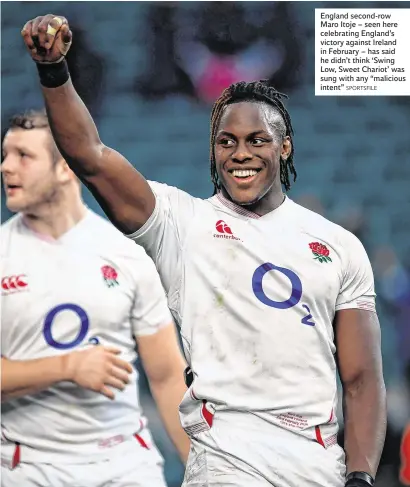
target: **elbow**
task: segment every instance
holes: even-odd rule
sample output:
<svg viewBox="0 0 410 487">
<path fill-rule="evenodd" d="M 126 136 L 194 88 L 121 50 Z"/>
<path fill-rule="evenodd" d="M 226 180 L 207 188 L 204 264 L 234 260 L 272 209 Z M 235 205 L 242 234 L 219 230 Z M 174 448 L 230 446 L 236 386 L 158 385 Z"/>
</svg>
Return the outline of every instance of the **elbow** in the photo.
<svg viewBox="0 0 410 487">
<path fill-rule="evenodd" d="M 353 398 L 363 393 L 363 391 L 370 391 L 377 396 L 379 400 L 385 403 L 386 401 L 386 389 L 382 372 L 381 370 L 364 370 L 358 372 L 352 376 L 342 381 L 343 385 L 344 395 L 348 397 Z"/>
<path fill-rule="evenodd" d="M 184 378 L 184 368 L 174 367 L 161 373 L 155 373 L 148 377 L 151 389 L 158 390 L 171 387 L 175 387 L 178 388 L 182 386 L 186 389 Z"/>
<path fill-rule="evenodd" d="M 103 160 L 106 147 L 100 142 L 83 148 L 80 146 L 74 151 L 70 153 L 67 153 L 61 149 L 61 154 L 69 166 L 76 175 L 78 177 L 85 182 L 90 179 L 99 175 L 103 164 Z"/>
</svg>

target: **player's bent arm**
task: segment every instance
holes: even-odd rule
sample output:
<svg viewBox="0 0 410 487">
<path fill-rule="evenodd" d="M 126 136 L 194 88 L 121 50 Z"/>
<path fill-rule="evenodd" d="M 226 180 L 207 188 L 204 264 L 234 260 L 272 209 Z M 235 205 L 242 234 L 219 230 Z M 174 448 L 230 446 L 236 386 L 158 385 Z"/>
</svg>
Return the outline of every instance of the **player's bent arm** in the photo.
<svg viewBox="0 0 410 487">
<path fill-rule="evenodd" d="M 3 357 L 1 359 L 1 401 L 4 402 L 13 398 L 20 397 L 38 392 L 48 388 L 54 384 L 69 379 L 67 363 L 67 355 L 61 355 L 52 357 L 23 361 L 10 360 Z"/>
<path fill-rule="evenodd" d="M 119 357 L 121 351 L 115 347 L 107 346 L 96 346 L 83 350 L 71 352 L 63 355 L 23 361 L 17 360 L 10 360 L 2 357 L 1 384 L 2 400 L 5 400 L 38 392 L 48 388 L 57 382 L 68 381 L 75 383 L 79 386 L 104 395 L 110 399 L 115 399 L 114 389 L 122 390 L 129 381 L 129 375 L 132 371 L 132 366 L 126 361 Z"/>
<path fill-rule="evenodd" d="M 347 473 L 354 471 L 364 471 L 375 477 L 383 448 L 386 429 L 386 393 L 382 369 L 380 326 L 376 312 L 354 309 L 344 309 L 336 312 L 335 323 L 335 331 L 338 367 L 343 387 L 343 406 L 345 429 L 345 445 Z"/>
<path fill-rule="evenodd" d="M 145 179 L 121 154 L 106 146 L 102 143 L 93 120 L 88 110 L 75 90 L 70 79 L 64 85 L 54 88 L 42 87 L 50 126 L 57 145 L 68 164 L 75 173 L 91 191 L 112 223 L 121 231 L 128 234 L 135 232 L 148 220 L 155 207 L 155 197 L 149 185 Z"/>
<path fill-rule="evenodd" d="M 178 342 L 174 324 L 167 325 L 154 334 L 137 337 L 138 350 L 149 382 L 150 388 L 167 431 L 185 465 L 187 460 L 190 446 L 190 441 L 180 424 L 179 413 L 179 405 L 186 391 L 186 387 L 183 374 L 186 364 L 181 352 Z"/>
</svg>

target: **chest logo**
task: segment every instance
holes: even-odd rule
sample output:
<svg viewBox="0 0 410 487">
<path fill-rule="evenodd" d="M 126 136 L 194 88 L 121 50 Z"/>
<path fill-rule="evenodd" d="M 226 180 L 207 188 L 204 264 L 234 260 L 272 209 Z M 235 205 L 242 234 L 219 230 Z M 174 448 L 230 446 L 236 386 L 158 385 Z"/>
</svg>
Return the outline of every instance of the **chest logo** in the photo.
<svg viewBox="0 0 410 487">
<path fill-rule="evenodd" d="M 15 275 L 3 277 L 1 280 L 1 287 L 3 292 L 18 292 L 26 289 L 28 285 L 27 277 L 24 273 L 19 275 Z"/>
<path fill-rule="evenodd" d="M 216 238 L 220 238 L 236 240 L 240 241 L 240 239 L 234 235 L 231 229 L 228 224 L 227 224 L 222 220 L 218 220 L 215 225 L 216 231 L 219 233 L 215 233 L 212 235 Z"/>
<path fill-rule="evenodd" d="M 105 282 L 108 288 L 115 286 L 119 284 L 118 280 L 118 274 L 114 267 L 108 265 L 104 265 L 101 269 L 102 274 Z"/>
<path fill-rule="evenodd" d="M 326 246 L 318 242 L 310 242 L 309 246 L 314 256 L 314 259 L 317 260 L 321 263 L 325 263 L 332 262 L 332 260 L 329 256 L 330 252 Z"/>
</svg>

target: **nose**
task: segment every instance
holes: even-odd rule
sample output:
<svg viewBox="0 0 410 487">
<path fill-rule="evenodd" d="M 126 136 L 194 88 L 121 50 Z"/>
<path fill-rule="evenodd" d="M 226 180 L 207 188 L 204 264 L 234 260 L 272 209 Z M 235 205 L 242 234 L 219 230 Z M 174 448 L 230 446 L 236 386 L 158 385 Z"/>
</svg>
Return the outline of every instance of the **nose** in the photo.
<svg viewBox="0 0 410 487">
<path fill-rule="evenodd" d="M 13 163 L 14 158 L 10 155 L 6 155 L 8 156 L 5 156 L 1 164 L 0 169 L 2 173 L 12 173 L 15 166 Z"/>
<path fill-rule="evenodd" d="M 239 163 L 243 163 L 248 161 L 252 158 L 252 154 L 249 150 L 245 143 L 243 143 L 239 142 L 233 154 L 232 155 L 232 160 L 235 162 Z"/>
</svg>

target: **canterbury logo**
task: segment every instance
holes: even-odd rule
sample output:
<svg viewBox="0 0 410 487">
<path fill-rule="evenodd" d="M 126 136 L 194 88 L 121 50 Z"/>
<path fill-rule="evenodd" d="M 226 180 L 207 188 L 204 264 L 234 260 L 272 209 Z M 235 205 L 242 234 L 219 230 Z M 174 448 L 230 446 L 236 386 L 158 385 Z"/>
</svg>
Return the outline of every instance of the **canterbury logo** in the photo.
<svg viewBox="0 0 410 487">
<path fill-rule="evenodd" d="M 228 225 L 222 220 L 219 220 L 216 224 L 216 229 L 219 233 L 232 235 L 232 231 Z"/>
<path fill-rule="evenodd" d="M 22 290 L 28 286 L 27 277 L 27 276 L 23 274 L 19 274 L 21 275 L 9 276 L 2 278 L 1 283 L 2 290 L 9 291 L 11 291 L 16 290 L 14 291 Z"/>
<path fill-rule="evenodd" d="M 216 226 L 215 227 L 218 233 L 213 235 L 216 238 L 223 238 L 227 239 L 240 240 L 240 239 L 234 236 L 232 231 L 228 224 L 227 224 L 222 220 L 220 220 L 216 222 Z"/>
</svg>

